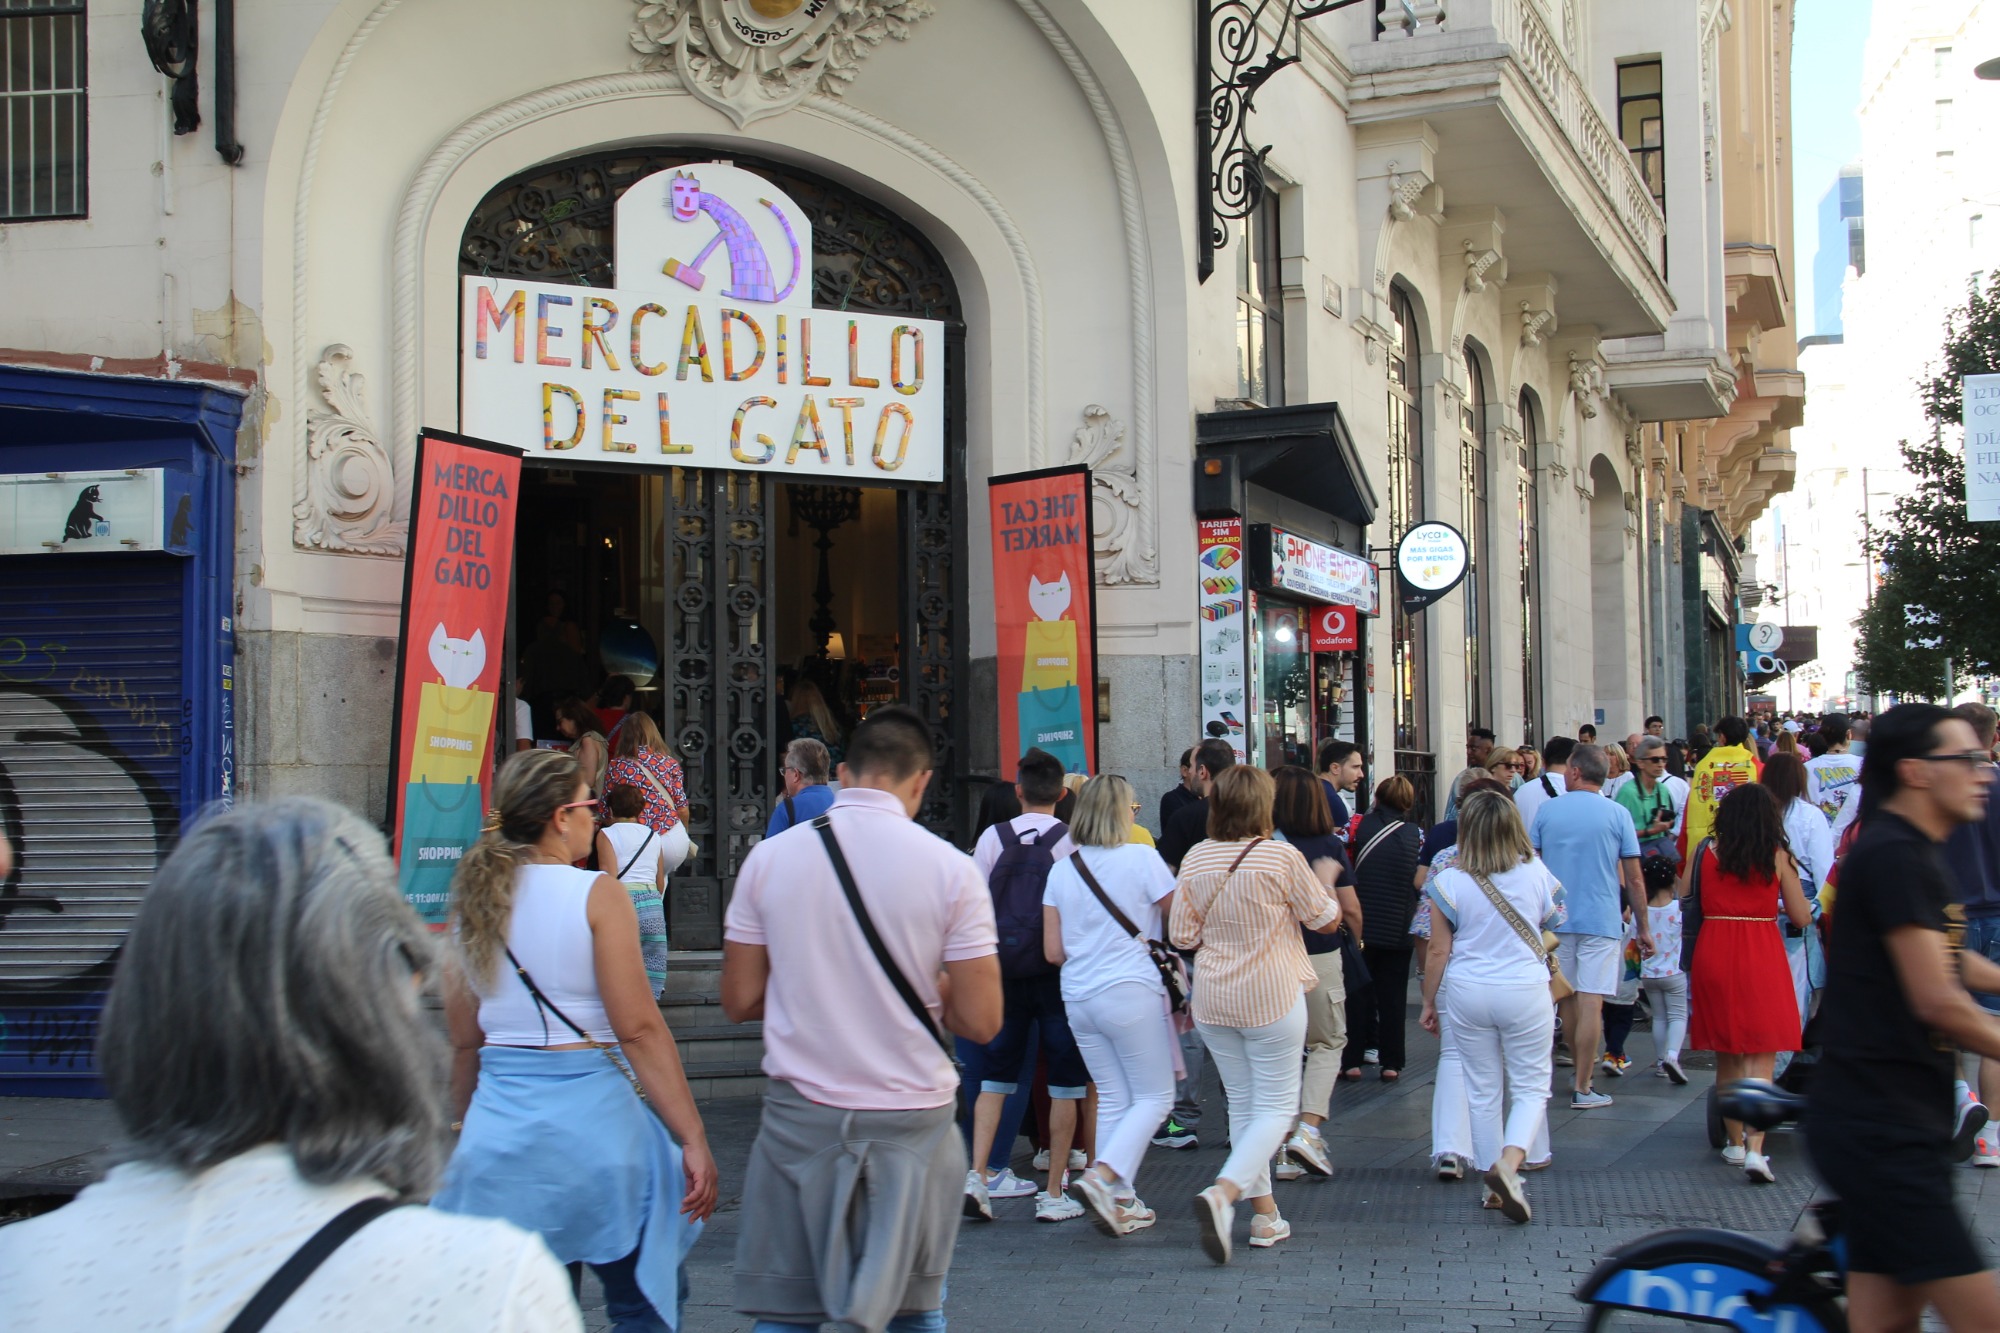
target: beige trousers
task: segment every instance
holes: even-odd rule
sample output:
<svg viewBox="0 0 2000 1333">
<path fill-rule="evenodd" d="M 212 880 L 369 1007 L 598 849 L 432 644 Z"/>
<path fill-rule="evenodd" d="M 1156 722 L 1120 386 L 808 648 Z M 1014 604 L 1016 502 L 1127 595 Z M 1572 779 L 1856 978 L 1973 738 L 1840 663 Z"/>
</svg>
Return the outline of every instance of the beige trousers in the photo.
<svg viewBox="0 0 2000 1333">
<path fill-rule="evenodd" d="M 1343 972 L 1340 952 L 1330 952 L 1308 956 L 1318 978 L 1318 985 L 1305 996 L 1307 1022 L 1304 1064 L 1300 1096 L 1300 1112 L 1327 1117 L 1347 1038 Z"/>
</svg>

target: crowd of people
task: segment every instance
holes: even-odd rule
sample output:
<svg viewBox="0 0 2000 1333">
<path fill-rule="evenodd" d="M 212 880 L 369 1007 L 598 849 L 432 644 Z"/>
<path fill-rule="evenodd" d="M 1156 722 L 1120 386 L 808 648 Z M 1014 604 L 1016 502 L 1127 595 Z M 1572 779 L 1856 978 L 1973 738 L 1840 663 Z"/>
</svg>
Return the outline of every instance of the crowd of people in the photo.
<svg viewBox="0 0 2000 1333">
<path fill-rule="evenodd" d="M 1227 1104 L 1227 1155 L 1211 1183 L 1183 1202 L 1212 1261 L 1232 1262 L 1244 1205 L 1251 1249 L 1288 1240 L 1275 1183 L 1335 1171 L 1328 1121 L 1339 1083 L 1407 1068 L 1410 973 L 1419 972 L 1418 1027 L 1438 1040 L 1431 1167 L 1442 1181 L 1478 1178 L 1478 1203 L 1519 1224 L 1534 1216 L 1523 1177 L 1552 1163 L 1547 1103 L 1558 1066 L 1579 1112 L 1611 1104 L 1597 1077 L 1622 1078 L 1639 997 L 1651 1011 L 1655 1075 L 1684 1084 L 1683 1048 L 1714 1053 L 1720 1078 L 1763 1077 L 1817 1034 L 1805 1141 L 1817 1170 L 1847 1199 L 1851 1326 L 1909 1328 L 1929 1304 L 1954 1328 L 1995 1327 L 2000 1291 L 1950 1195 L 1954 1148 L 2000 1166 L 1957 1052 L 1981 1056 L 1980 1083 L 2000 1072 L 2000 818 L 1990 802 L 1995 714 L 1905 704 L 1861 736 L 1837 714 L 1770 740 L 1731 716 L 1687 750 L 1649 729 L 1609 747 L 1586 735 L 1510 750 L 1477 731 L 1433 825 L 1407 775 L 1389 775 L 1362 804 L 1363 757 L 1344 741 L 1266 773 L 1211 739 L 1186 752 L 1154 846 L 1124 777 L 1075 775 L 1037 749 L 991 790 L 970 856 L 914 822 L 934 767 L 928 727 L 905 707 L 876 708 L 844 738 L 834 791 L 824 739 L 795 738 L 770 832 L 744 861 L 726 916 L 721 1005 L 731 1021 L 762 1021 L 770 1086 L 740 1196 L 734 1303 L 765 1333 L 821 1326 L 937 1333 L 958 1227 L 1032 1194 L 1037 1222 L 1086 1218 L 1114 1241 L 1158 1222 L 1139 1190 L 1149 1150 L 1191 1147 L 1203 1132 L 1200 1069 L 1212 1060 Z M 484 832 L 458 866 L 452 934 L 433 938 L 403 901 L 379 836 L 336 806 L 299 799 L 241 807 L 192 829 L 143 899 L 104 1017 L 104 1072 L 133 1156 L 59 1212 L 0 1231 L 0 1285 L 25 1329 L 123 1326 L 167 1290 L 199 1300 L 188 1326 L 260 1327 L 272 1312 L 388 1328 L 448 1290 L 479 1328 L 577 1331 L 580 1272 L 595 1270 L 620 1333 L 680 1327 L 688 1256 L 724 1189 L 658 997 L 665 926 L 649 913 L 673 854 L 662 832 L 686 820 L 656 728 L 631 712 L 603 748 L 517 752 L 500 767 Z M 1731 1124 L 1722 1156 L 1755 1183 L 1776 1179 L 1756 1129 Z M 227 1262 L 188 1242 L 196 1218 L 232 1217 Z M 1012 1147 L 1030 1113 L 1046 1146 L 1022 1180 Z M 448 1047 L 423 1020 L 422 994 L 434 981 L 444 1000 Z"/>
</svg>

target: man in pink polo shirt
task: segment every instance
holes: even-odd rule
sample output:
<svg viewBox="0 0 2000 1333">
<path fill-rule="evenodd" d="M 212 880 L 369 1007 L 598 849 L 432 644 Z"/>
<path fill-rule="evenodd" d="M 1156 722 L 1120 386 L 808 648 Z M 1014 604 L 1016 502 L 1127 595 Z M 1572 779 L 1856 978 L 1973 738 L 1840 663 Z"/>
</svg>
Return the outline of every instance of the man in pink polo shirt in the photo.
<svg viewBox="0 0 2000 1333">
<path fill-rule="evenodd" d="M 943 1287 L 960 1218 L 967 1154 L 954 1117 L 959 1078 L 937 1026 L 982 1045 L 999 1033 L 1003 1008 L 992 901 L 972 859 L 913 822 L 934 763 L 928 730 L 914 711 L 896 705 L 872 711 L 847 742 L 841 789 L 827 814 L 762 841 L 744 861 L 726 917 L 722 1001 L 731 1022 L 762 1020 L 769 1086 L 744 1185 L 735 1278 L 736 1308 L 756 1318 L 759 1333 L 815 1328 L 825 1321 L 895 1333 L 935 1333 L 943 1328 Z M 836 852 L 849 868 L 852 886 L 891 964 L 926 1013 L 921 1021 L 869 941 L 834 862 Z"/>
</svg>

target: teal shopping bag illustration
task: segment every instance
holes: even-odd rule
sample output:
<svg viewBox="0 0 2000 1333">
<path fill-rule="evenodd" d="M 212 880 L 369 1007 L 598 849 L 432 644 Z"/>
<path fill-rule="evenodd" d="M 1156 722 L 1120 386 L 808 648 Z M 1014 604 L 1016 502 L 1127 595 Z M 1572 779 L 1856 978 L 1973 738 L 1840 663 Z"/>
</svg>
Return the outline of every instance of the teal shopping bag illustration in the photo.
<svg viewBox="0 0 2000 1333">
<path fill-rule="evenodd" d="M 414 781 L 404 785 L 400 877 L 401 892 L 427 923 L 442 924 L 448 919 L 452 882 L 459 859 L 480 835 L 483 817 L 481 785 L 477 782 L 441 783 Z"/>
<path fill-rule="evenodd" d="M 1078 687 L 1072 685 L 1061 689 L 1023 690 L 1017 698 L 1018 733 L 1023 752 L 1031 748 L 1040 748 L 1061 761 L 1066 772 L 1083 773 L 1088 771 L 1087 751 L 1084 743 L 1081 698 Z"/>
</svg>

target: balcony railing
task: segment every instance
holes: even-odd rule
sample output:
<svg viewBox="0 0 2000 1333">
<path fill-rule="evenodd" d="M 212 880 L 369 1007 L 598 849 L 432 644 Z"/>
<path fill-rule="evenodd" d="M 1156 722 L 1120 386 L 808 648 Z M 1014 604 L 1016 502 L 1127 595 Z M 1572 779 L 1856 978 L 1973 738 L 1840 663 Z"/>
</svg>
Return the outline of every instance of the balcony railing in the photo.
<svg viewBox="0 0 2000 1333">
<path fill-rule="evenodd" d="M 1439 63 L 1489 59 L 1489 43 L 1503 46 L 1548 114 L 1557 122 L 1616 213 L 1657 269 L 1663 263 L 1665 220 L 1622 141 L 1613 132 L 1533 0 L 1379 0 L 1376 43 L 1397 45 L 1404 60 L 1427 45 L 1434 45 Z"/>
</svg>

